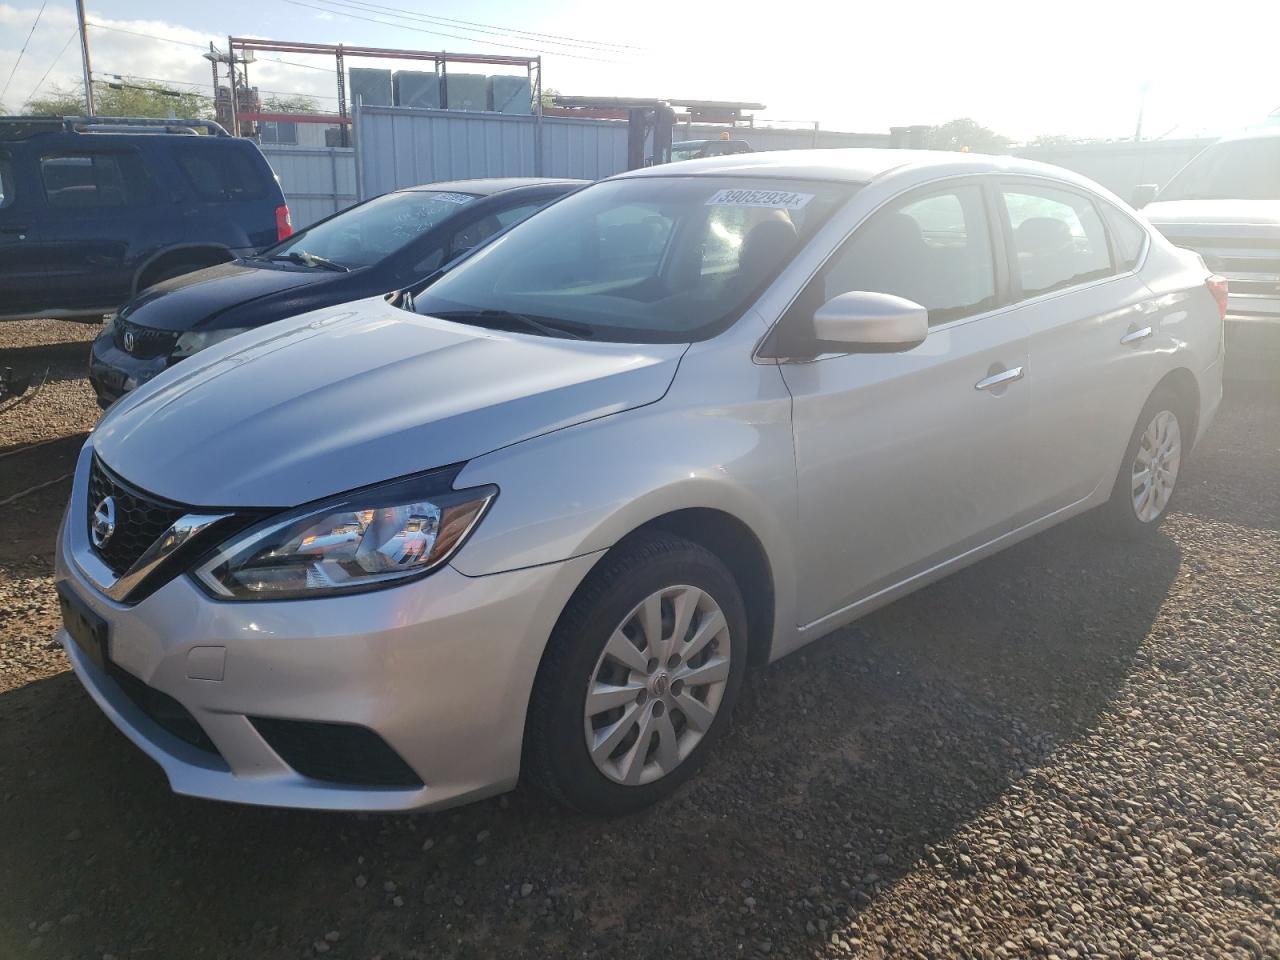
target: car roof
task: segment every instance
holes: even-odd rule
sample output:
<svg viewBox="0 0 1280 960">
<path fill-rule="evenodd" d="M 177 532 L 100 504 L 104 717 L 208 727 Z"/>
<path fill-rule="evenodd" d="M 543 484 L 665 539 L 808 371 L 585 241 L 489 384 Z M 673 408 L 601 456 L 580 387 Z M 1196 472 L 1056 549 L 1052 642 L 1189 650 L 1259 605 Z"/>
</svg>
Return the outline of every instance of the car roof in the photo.
<svg viewBox="0 0 1280 960">
<path fill-rule="evenodd" d="M 616 178 L 648 176 L 692 176 L 788 178 L 858 183 L 869 183 L 896 171 L 934 168 L 940 176 L 985 173 L 1025 174 L 1052 177 L 1098 190 L 1097 184 L 1059 167 L 1014 157 L 943 151 L 878 148 L 841 148 L 768 151 L 685 160 L 676 165 L 655 166 L 620 174 Z"/>
<path fill-rule="evenodd" d="M 441 181 L 404 188 L 397 192 L 420 191 L 432 191 L 466 193 L 487 196 L 523 187 L 548 186 L 562 185 L 568 187 L 582 186 L 592 182 L 587 180 L 562 178 L 531 178 L 508 177 L 504 178 L 484 178 Z"/>
</svg>

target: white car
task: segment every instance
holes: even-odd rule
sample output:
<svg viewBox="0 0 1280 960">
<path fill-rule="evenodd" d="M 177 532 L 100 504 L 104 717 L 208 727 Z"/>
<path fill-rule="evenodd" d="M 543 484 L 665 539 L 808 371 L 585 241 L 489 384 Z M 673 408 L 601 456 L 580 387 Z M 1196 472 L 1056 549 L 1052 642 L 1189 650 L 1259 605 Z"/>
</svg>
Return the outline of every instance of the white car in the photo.
<svg viewBox="0 0 1280 960">
<path fill-rule="evenodd" d="M 1063 170 L 1014 159 L 889 149 L 749 154 L 653 168 L 605 180 L 547 207 L 415 295 L 364 300 L 278 322 L 228 340 L 158 377 L 115 405 L 83 448 L 58 546 L 57 578 L 72 665 L 97 704 L 187 794 L 263 805 L 378 810 L 445 806 L 510 789 L 522 773 L 577 809 L 609 813 L 636 809 L 670 792 L 703 761 L 726 726 L 745 673 L 943 575 L 1090 508 L 1116 533 L 1149 534 L 1165 514 L 1186 457 L 1220 402 L 1225 283 L 1142 223 L 1114 196 Z"/>
</svg>

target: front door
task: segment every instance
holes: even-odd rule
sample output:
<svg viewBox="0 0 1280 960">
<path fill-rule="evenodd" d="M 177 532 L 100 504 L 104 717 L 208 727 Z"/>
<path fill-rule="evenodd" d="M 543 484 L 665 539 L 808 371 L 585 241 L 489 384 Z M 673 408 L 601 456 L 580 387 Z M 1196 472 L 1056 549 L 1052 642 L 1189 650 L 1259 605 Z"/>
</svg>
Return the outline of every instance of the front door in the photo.
<svg viewBox="0 0 1280 960">
<path fill-rule="evenodd" d="M 904 353 L 828 355 L 811 362 L 785 363 L 781 369 L 792 398 L 798 479 L 801 625 L 811 624 L 869 598 L 1008 532 L 1019 499 L 1028 406 L 1024 382 L 1028 345 L 1021 318 L 998 309 L 996 257 L 986 194 L 978 181 L 954 181 L 948 186 L 913 192 L 887 206 L 856 231 L 812 281 L 784 322 L 798 322 L 832 296 L 859 289 L 903 296 L 930 309 L 930 333 L 923 344 Z"/>
<path fill-rule="evenodd" d="M 33 194 L 29 180 L 21 166 L 24 157 L 0 149 L 0 317 L 16 317 L 25 316 L 47 306 L 48 281 L 41 254 L 35 242 L 41 204 L 39 196 Z"/>
</svg>

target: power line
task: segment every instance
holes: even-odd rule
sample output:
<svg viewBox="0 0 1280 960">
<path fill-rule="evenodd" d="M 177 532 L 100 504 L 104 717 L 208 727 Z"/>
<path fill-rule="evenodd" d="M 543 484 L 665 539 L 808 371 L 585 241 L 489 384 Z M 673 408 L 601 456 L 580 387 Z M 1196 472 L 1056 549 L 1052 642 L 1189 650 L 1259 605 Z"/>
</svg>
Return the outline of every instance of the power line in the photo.
<svg viewBox="0 0 1280 960">
<path fill-rule="evenodd" d="M 3 88 L 0 88 L 0 99 L 2 99 L 12 81 L 18 67 L 22 60 L 30 40 L 41 19 L 42 15 L 47 4 L 47 0 L 43 0 L 30 30 L 21 48 Z"/>
<path fill-rule="evenodd" d="M 167 37 L 155 36 L 104 24 L 89 22 L 89 26 L 99 29 L 126 34 L 150 40 L 158 40 L 201 50 L 207 51 L 207 45 Z M 257 57 L 256 59 L 290 66 L 321 71 L 327 73 L 331 73 L 333 68 L 268 57 Z"/>
<path fill-rule="evenodd" d="M 389 6 L 364 0 L 329 0 L 329 2 L 340 2 L 344 5 L 371 9 L 377 12 L 385 12 L 389 15 L 398 15 L 396 19 L 409 18 L 423 22 L 459 26 L 475 32 L 537 40 L 554 45 L 617 53 L 632 51 L 643 52 L 643 48 L 604 41 L 595 41 L 561 35 L 532 32 L 498 25 L 420 13 L 404 8 Z"/>
<path fill-rule="evenodd" d="M 35 95 L 43 85 L 54 68 L 68 49 L 71 43 L 78 35 L 78 27 L 72 31 L 62 49 L 52 62 L 41 79 L 29 94 L 24 103 L 27 103 L 34 99 Z"/>
<path fill-rule="evenodd" d="M 473 43 L 477 42 L 475 37 L 449 33 L 383 20 L 348 12 L 331 6 L 319 6 L 299 0 L 284 0 L 285 3 L 343 17 L 430 35 L 462 40 Z M 616 63 L 619 61 L 557 51 L 557 56 L 603 63 Z M 542 50 L 508 43 L 496 43 L 497 46 L 529 53 L 540 54 Z M 340 0 L 325 0 L 325 2 L 340 2 Z"/>
<path fill-rule="evenodd" d="M 154 83 L 200 87 L 204 86 L 202 82 L 185 81 L 106 71 L 102 71 L 102 76 L 131 79 Z M 312 93 L 303 91 L 290 91 L 269 89 L 257 87 L 258 92 L 283 96 L 294 96 L 336 101 L 336 96 Z M 216 98 L 193 90 L 181 92 L 211 100 Z M 99 80 L 95 82 L 109 82 L 103 80 Z"/>
</svg>

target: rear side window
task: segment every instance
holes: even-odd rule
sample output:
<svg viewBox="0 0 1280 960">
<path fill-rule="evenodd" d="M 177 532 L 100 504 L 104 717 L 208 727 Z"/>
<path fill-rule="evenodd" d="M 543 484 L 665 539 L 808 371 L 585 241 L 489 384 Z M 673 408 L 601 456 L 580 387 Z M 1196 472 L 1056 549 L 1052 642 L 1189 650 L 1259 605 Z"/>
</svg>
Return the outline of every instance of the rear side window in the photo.
<svg viewBox="0 0 1280 960">
<path fill-rule="evenodd" d="M 8 158 L 0 157 L 0 209 L 8 207 L 14 202 L 16 186 L 11 162 Z"/>
<path fill-rule="evenodd" d="M 201 200 L 212 202 L 258 200 L 264 198 L 267 189 L 266 174 L 250 155 L 240 149 L 228 149 L 224 144 L 209 150 L 210 144 L 186 144 L 176 149 L 176 160 L 190 186 Z"/>
<path fill-rule="evenodd" d="M 885 293 L 906 298 L 927 308 L 931 326 L 989 310 L 996 304 L 994 262 L 982 192 L 977 185 L 966 184 L 924 196 L 917 194 L 892 204 L 858 229 L 835 255 L 816 281 L 822 292 L 807 293 L 802 299 L 810 313 L 837 295 L 855 291 Z"/>
<path fill-rule="evenodd" d="M 1118 269 L 1128 271 L 1135 269 L 1146 245 L 1147 235 L 1144 229 L 1117 208 L 1109 204 L 1102 203 L 1103 216 L 1111 235 L 1113 250 Z"/>
<path fill-rule="evenodd" d="M 68 152 L 45 154 L 40 157 L 41 178 L 48 203 L 53 208 L 74 210 L 124 207 L 145 202 L 147 180 L 140 157 L 134 151 L 88 152 Z"/>
<path fill-rule="evenodd" d="M 1113 273 L 1106 232 L 1093 202 L 1083 195 L 1050 187 L 1018 184 L 1003 187 L 1002 192 L 1012 232 L 1017 274 L 1024 295 L 1030 297 L 1107 276 Z"/>
</svg>

